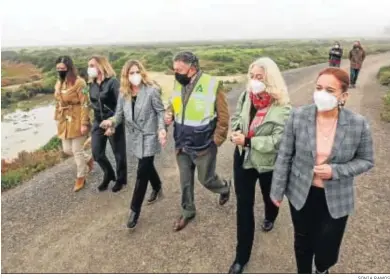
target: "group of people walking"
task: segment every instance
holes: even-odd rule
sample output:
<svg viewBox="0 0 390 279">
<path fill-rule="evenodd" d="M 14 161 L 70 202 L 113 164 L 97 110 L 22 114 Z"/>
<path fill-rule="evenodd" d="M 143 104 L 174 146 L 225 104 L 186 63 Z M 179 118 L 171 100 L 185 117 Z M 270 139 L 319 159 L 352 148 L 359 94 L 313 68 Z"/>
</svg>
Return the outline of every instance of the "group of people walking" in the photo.
<svg viewBox="0 0 390 279">
<path fill-rule="evenodd" d="M 255 229 L 254 210 L 255 188 L 259 180 L 265 208 L 261 229 L 266 232 L 273 230 L 284 195 L 288 199 L 294 230 L 294 247 L 298 273 L 312 273 L 313 259 L 316 273 L 325 273 L 337 262 L 339 251 L 348 217 L 354 209 L 353 178 L 373 167 L 373 149 L 370 129 L 365 118 L 345 108 L 350 84 L 349 74 L 335 66 L 321 71 L 313 87 L 313 104 L 293 109 L 290 103 L 287 86 L 277 64 L 272 59 L 265 57 L 259 58 L 249 65 L 247 86 L 238 99 L 235 112 L 230 118 L 226 96 L 221 85 L 216 78 L 203 72 L 200 68 L 198 57 L 190 52 L 180 52 L 172 59 L 175 78 L 172 95 L 166 108 L 162 103 L 160 86 L 149 78 L 147 71 L 139 61 L 129 60 L 123 67 L 119 83 L 106 57 L 94 56 L 88 62 L 89 87 L 77 74 L 70 57 L 65 56 L 58 58 L 56 65 L 59 76 L 55 93 L 57 103 L 55 116 L 58 123 L 58 135 L 63 141 L 64 151 L 75 156 L 77 167 L 77 177 L 74 190 L 78 191 L 85 185 L 86 177 L 93 165 L 93 160 L 97 161 L 104 173 L 103 182 L 97 187 L 101 191 L 106 190 L 111 181 L 116 181 L 112 191 L 119 191 L 127 182 L 126 147 L 138 158 L 137 174 L 127 227 L 131 229 L 136 227 L 149 181 L 153 190 L 147 202 L 152 203 L 162 196 L 162 182 L 154 165 L 154 158 L 167 143 L 167 127 L 172 124 L 176 158 L 179 169 L 182 211 L 174 226 L 175 232 L 184 229 L 197 214 L 194 200 L 194 177 L 196 168 L 199 182 L 210 191 L 219 195 L 219 206 L 229 202 L 232 184 L 231 180 L 216 173 L 217 150 L 228 138 L 235 147 L 233 156 L 234 188 L 236 196 L 236 208 L 237 240 L 235 258 L 228 273 L 242 273 L 251 256 Z M 116 174 L 105 154 L 107 138 L 112 146 L 116 162 Z M 83 150 L 83 142 L 91 129 L 93 159 Z M 89 123 L 89 102 L 95 115 L 92 126 Z"/>
<path fill-rule="evenodd" d="M 359 40 L 353 43 L 353 48 L 349 52 L 348 58 L 350 62 L 350 88 L 355 88 L 358 76 L 361 68 L 366 56 L 366 54 Z M 341 61 L 343 54 L 343 50 L 339 42 L 335 42 L 335 45 L 330 49 L 329 54 L 329 67 L 340 67 Z"/>
</svg>

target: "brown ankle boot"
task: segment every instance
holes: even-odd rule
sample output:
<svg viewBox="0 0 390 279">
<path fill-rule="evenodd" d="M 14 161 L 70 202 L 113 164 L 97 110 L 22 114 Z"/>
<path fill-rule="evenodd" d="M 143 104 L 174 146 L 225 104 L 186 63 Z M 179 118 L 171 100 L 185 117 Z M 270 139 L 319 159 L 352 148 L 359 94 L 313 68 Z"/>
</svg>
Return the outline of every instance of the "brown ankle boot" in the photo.
<svg viewBox="0 0 390 279">
<path fill-rule="evenodd" d="M 74 192 L 76 192 L 82 189 L 85 185 L 85 177 L 79 177 L 78 179 L 77 177 L 74 188 Z"/>
<path fill-rule="evenodd" d="M 89 161 L 87 163 L 88 169 L 88 173 L 90 173 L 91 172 L 93 168 L 94 162 L 93 158 L 91 157 Z"/>
</svg>

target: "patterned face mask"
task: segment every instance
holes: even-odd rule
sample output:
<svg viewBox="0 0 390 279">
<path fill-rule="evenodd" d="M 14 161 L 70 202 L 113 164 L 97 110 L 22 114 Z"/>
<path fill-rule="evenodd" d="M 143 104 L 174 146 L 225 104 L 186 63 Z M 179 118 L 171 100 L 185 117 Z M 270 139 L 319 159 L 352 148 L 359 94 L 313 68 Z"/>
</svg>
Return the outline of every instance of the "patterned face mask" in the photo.
<svg viewBox="0 0 390 279">
<path fill-rule="evenodd" d="M 250 94 L 250 98 L 254 106 L 257 110 L 260 109 L 264 108 L 270 105 L 271 101 L 271 97 L 267 92 L 263 92 L 258 94 L 255 94 L 251 92 Z"/>
</svg>

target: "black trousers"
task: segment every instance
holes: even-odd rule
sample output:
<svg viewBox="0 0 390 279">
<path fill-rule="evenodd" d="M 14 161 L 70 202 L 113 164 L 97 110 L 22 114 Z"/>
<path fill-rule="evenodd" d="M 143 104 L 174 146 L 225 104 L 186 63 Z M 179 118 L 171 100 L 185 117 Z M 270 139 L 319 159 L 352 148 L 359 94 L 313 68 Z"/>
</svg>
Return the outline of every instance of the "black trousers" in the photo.
<svg viewBox="0 0 390 279">
<path fill-rule="evenodd" d="M 242 167 L 245 151 L 241 155 L 237 147 L 234 154 L 234 178 L 235 190 L 237 201 L 236 217 L 237 227 L 237 236 L 236 257 L 235 261 L 243 265 L 245 265 L 249 260 L 251 253 L 253 243 L 255 226 L 254 215 L 255 187 L 258 179 L 259 180 L 265 208 L 265 219 L 274 222 L 280 209 L 274 205 L 270 197 L 270 191 L 272 180 L 272 172 L 259 173 L 254 169 L 245 169 Z"/>
<path fill-rule="evenodd" d="M 131 209 L 135 212 L 140 213 L 142 204 L 144 199 L 147 188 L 148 182 L 150 182 L 153 190 L 157 191 L 161 189 L 161 181 L 159 176 L 155 168 L 154 163 L 154 156 L 149 157 L 145 157 L 139 160 L 138 164 L 136 182 L 131 203 Z"/>
<path fill-rule="evenodd" d="M 348 216 L 337 219 L 332 218 L 327 207 L 325 193 L 324 189 L 312 186 L 305 204 L 303 208 L 298 211 L 290 204 L 290 208 L 294 230 L 294 246 L 298 273 L 304 273 L 308 274 L 312 273 L 313 257 L 315 263 L 316 269 L 322 273 L 337 263 L 339 252 L 347 221 Z"/>
<path fill-rule="evenodd" d="M 125 130 L 123 124 L 119 125 L 115 130 L 114 135 L 110 137 L 104 136 L 105 130 L 99 127 L 99 123 L 95 121 L 93 125 L 91 133 L 92 135 L 92 140 L 91 142 L 93 158 L 99 165 L 102 169 L 104 173 L 104 179 L 108 179 L 115 178 L 115 174 L 113 168 L 106 155 L 106 149 L 107 139 L 108 139 L 112 148 L 115 157 L 116 163 L 116 180 L 118 183 L 127 184 L 127 170 L 126 147 Z"/>
</svg>

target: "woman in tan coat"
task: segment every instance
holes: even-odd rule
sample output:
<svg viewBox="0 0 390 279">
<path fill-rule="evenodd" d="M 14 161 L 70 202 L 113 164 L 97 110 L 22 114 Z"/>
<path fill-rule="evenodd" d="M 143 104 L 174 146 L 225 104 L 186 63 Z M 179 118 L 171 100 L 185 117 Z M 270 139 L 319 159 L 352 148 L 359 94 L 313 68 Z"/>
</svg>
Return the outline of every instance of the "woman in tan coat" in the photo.
<svg viewBox="0 0 390 279">
<path fill-rule="evenodd" d="M 56 102 L 55 113 L 55 119 L 57 122 L 57 135 L 62 141 L 63 149 L 64 153 L 74 156 L 77 167 L 77 176 L 74 188 L 74 191 L 78 191 L 84 187 L 86 175 L 90 172 L 93 166 L 93 158 L 84 151 L 83 147 L 89 127 L 88 89 L 84 80 L 78 76 L 72 60 L 69 56 L 61 56 L 56 61 L 56 68 L 59 78 L 55 86 L 55 98 Z"/>
</svg>

